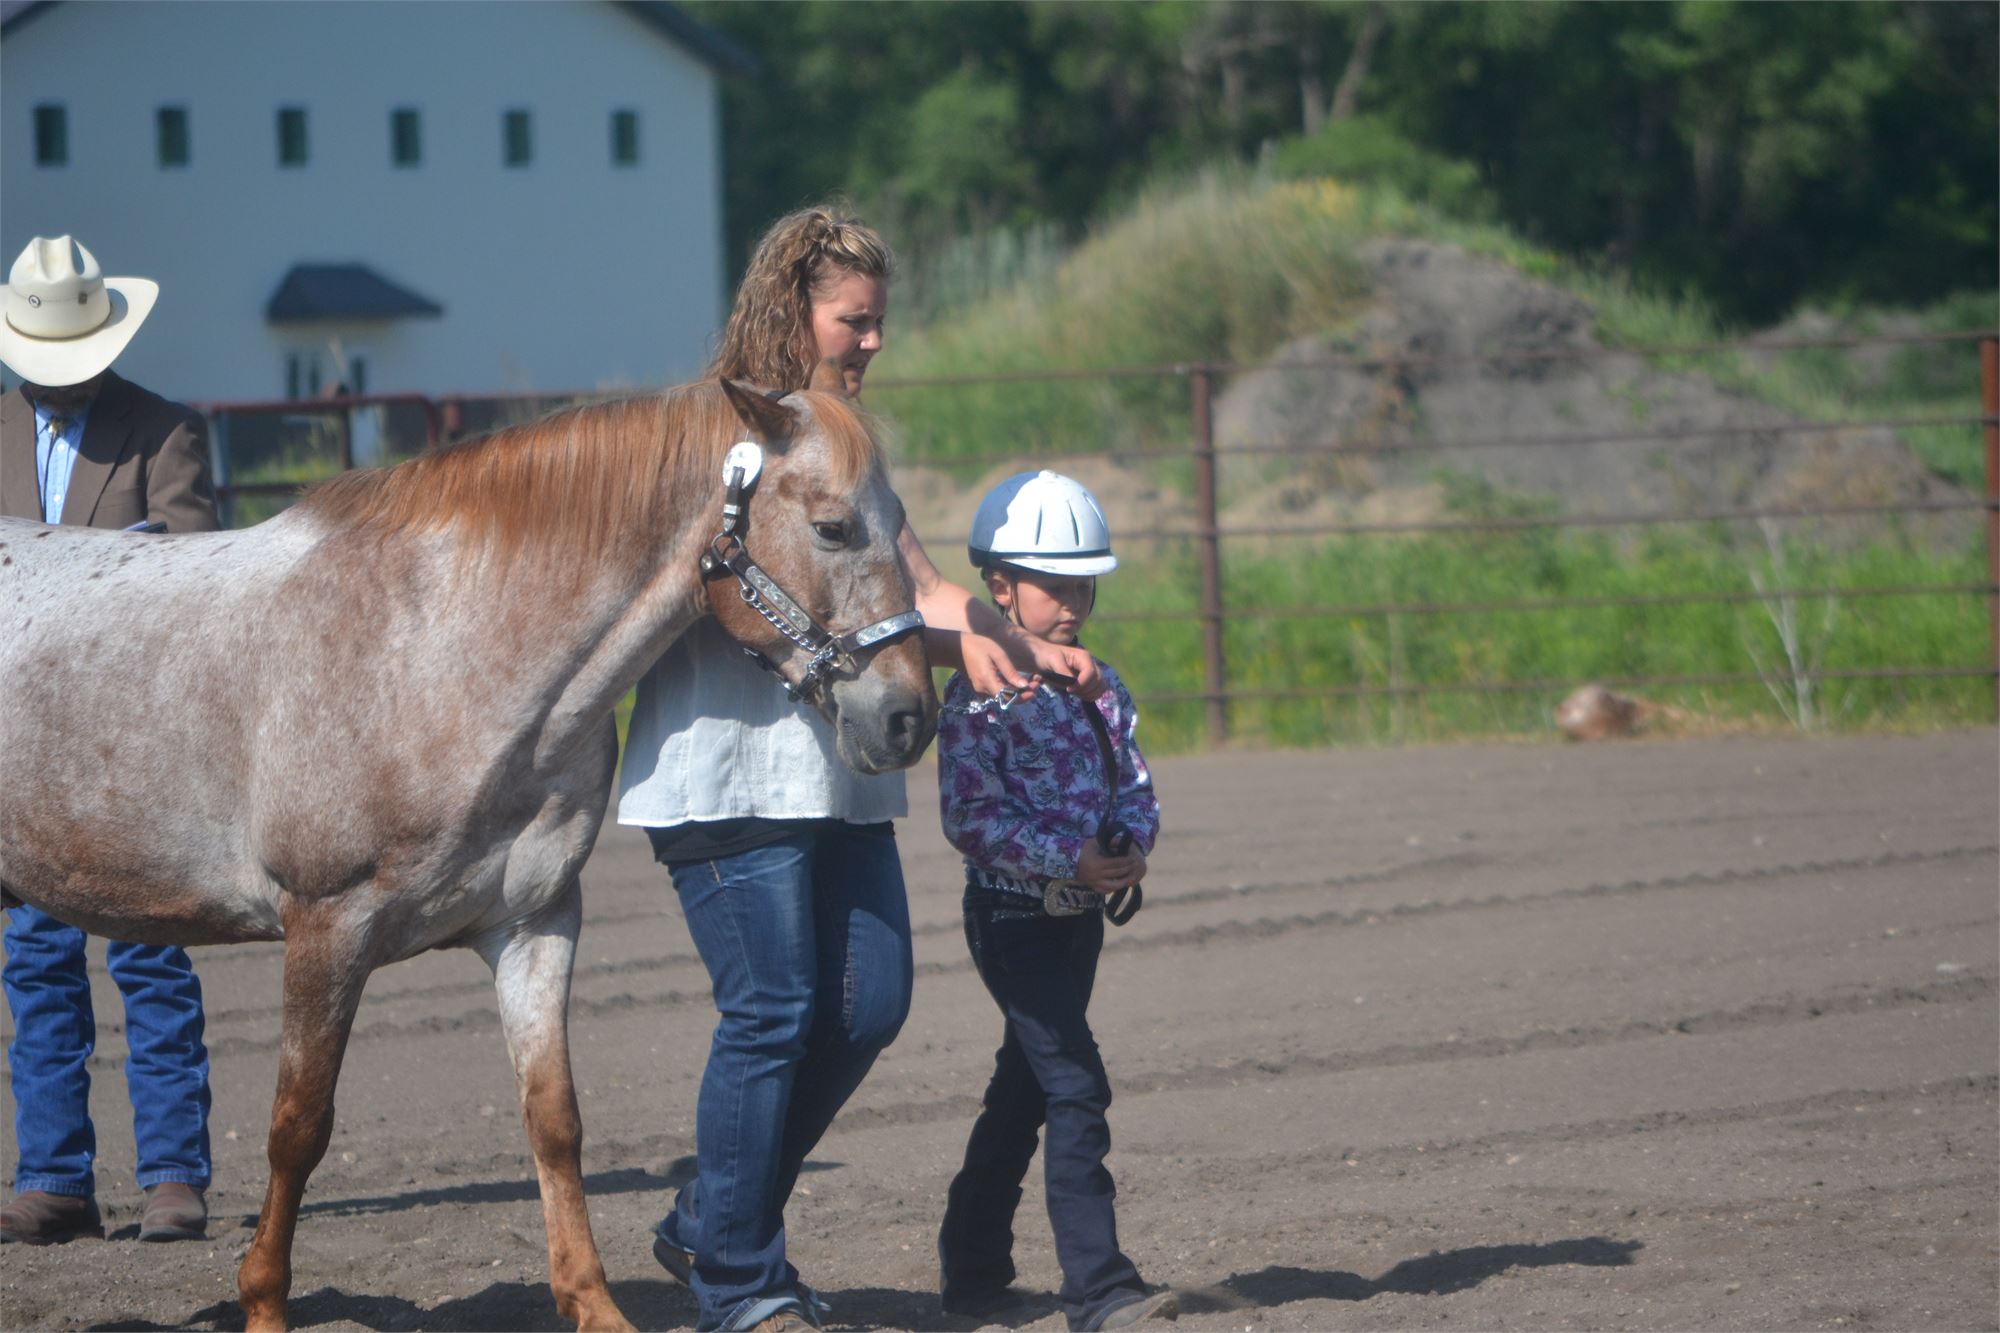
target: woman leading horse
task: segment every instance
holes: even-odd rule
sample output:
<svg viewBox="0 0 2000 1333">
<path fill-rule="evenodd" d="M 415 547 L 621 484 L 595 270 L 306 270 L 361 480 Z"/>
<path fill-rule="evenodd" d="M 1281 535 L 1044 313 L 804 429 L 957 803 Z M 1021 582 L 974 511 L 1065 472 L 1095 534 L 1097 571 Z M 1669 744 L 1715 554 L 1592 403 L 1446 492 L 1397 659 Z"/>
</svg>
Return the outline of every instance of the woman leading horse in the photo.
<svg viewBox="0 0 2000 1333">
<path fill-rule="evenodd" d="M 698 1330 L 777 1330 L 820 1325 L 826 1307 L 786 1258 L 783 1212 L 803 1162 L 905 1019 L 912 983 L 910 926 L 891 820 L 908 812 L 901 774 L 867 775 L 832 762 L 838 729 L 796 704 L 721 634 L 702 626 L 678 642 L 640 685 L 621 775 L 619 822 L 645 827 L 670 875 L 691 935 L 710 975 L 718 1021 L 696 1108 L 697 1173 L 656 1228 L 654 1256 L 699 1299 Z M 804 383 L 816 365 L 837 368 L 848 391 L 857 393 L 882 340 L 894 260 L 878 234 L 837 209 L 813 207 L 775 222 L 753 253 L 711 373 L 783 391 Z M 861 543 L 899 557 L 927 626 L 924 641 L 933 663 L 962 668 L 982 693 L 1034 687 L 1033 671 L 1063 673 L 1092 690 L 1098 673 L 1088 653 L 1030 637 L 937 573 L 898 507 L 886 528 L 834 515 L 823 540 Z"/>
</svg>

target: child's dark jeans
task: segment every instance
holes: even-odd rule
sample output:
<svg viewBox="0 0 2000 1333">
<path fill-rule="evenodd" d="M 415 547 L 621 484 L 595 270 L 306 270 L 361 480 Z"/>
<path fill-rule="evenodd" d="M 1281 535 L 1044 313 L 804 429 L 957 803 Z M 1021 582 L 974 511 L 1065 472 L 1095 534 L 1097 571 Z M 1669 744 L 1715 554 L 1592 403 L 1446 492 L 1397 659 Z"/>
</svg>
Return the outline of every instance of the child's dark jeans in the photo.
<svg viewBox="0 0 2000 1333">
<path fill-rule="evenodd" d="M 1106 1307 L 1121 1303 L 1142 1287 L 1139 1273 L 1116 1241 L 1113 1181 L 1103 1162 L 1111 1143 L 1106 1113 L 1112 1097 L 1108 1078 L 1085 1015 L 1105 930 L 1101 912 L 1065 917 L 1048 916 L 1036 899 L 968 887 L 963 920 L 978 975 L 1005 1015 L 1005 1038 L 960 1170 L 952 1184 L 939 1243 L 943 1287 L 948 1296 L 1001 1289 L 1014 1278 L 1012 1222 L 1041 1127 L 1048 1126 L 1044 1157 L 1047 1204 L 1064 1281 L 1060 1299 L 1072 1330 L 1087 1327 Z"/>
</svg>

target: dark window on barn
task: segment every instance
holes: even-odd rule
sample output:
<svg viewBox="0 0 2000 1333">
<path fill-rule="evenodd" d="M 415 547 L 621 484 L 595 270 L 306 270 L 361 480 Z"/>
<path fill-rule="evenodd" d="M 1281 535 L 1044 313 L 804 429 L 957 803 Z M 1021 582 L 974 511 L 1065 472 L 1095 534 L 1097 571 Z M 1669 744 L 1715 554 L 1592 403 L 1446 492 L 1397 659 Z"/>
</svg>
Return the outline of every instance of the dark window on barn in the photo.
<svg viewBox="0 0 2000 1333">
<path fill-rule="evenodd" d="M 530 114 L 528 110 L 516 108 L 505 111 L 503 117 L 503 159 L 506 166 L 519 167 L 528 165 L 532 158 L 532 139 Z"/>
<path fill-rule="evenodd" d="M 61 166 L 68 164 L 67 123 L 66 108 L 60 104 L 39 104 L 34 109 L 34 125 L 35 159 L 38 166 Z"/>
<path fill-rule="evenodd" d="M 611 112 L 611 159 L 613 164 L 619 166 L 635 166 L 639 160 L 639 136 L 638 113 L 630 109 L 621 109 Z"/>
<path fill-rule="evenodd" d="M 161 106 L 156 113 L 158 161 L 162 168 L 184 167 L 189 165 L 191 156 L 190 127 L 188 109 L 183 106 Z"/>
<path fill-rule="evenodd" d="M 301 107 L 286 107 L 278 109 L 277 118 L 278 160 L 281 166 L 294 167 L 306 165 L 308 157 L 308 144 L 306 110 Z"/>
<path fill-rule="evenodd" d="M 400 167 L 417 166 L 421 161 L 421 133 L 419 113 L 416 109 L 407 107 L 391 110 L 391 144 L 393 164 Z"/>
</svg>

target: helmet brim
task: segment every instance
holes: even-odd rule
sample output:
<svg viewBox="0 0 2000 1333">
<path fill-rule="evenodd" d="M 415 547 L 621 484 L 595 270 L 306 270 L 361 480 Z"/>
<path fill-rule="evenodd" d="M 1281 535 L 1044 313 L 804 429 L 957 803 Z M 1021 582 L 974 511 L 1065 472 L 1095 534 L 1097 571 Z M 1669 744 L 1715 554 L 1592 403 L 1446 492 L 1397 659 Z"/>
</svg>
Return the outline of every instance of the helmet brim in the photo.
<svg viewBox="0 0 2000 1333">
<path fill-rule="evenodd" d="M 1056 556 L 1032 555 L 1010 556 L 988 553 L 984 559 L 975 559 L 974 564 L 1012 568 L 1053 575 L 1070 576 L 1095 576 L 1109 573 L 1117 568 L 1117 557 L 1109 554 L 1096 555 Z"/>
</svg>

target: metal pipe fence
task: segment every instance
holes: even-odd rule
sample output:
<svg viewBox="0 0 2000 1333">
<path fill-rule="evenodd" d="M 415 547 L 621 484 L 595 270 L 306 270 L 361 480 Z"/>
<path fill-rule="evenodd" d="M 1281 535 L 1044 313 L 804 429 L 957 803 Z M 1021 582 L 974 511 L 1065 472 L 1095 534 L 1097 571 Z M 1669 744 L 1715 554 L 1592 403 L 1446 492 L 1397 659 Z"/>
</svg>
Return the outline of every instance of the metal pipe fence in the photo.
<svg viewBox="0 0 2000 1333">
<path fill-rule="evenodd" d="M 1193 621 L 1200 625 L 1202 688 L 1141 693 L 1144 702 L 1202 704 L 1208 743 L 1222 746 L 1232 738 L 1232 705 L 1257 701 L 1473 694 L 1555 693 L 1588 682 L 1571 679 L 1423 681 L 1254 688 L 1231 680 L 1225 641 L 1232 622 L 1554 613 L 1588 609 L 1942 597 L 1984 600 L 1993 631 L 1988 661 L 1936 667 L 1884 664 L 1815 673 L 1825 680 L 1906 680 L 1991 679 L 2000 717 L 2000 336 L 1982 331 L 1689 344 L 1617 349 L 1505 348 L 1478 355 L 1327 356 L 1248 365 L 1224 362 L 870 381 L 871 397 L 911 390 L 953 390 L 1083 382 L 1180 381 L 1185 388 L 1189 429 L 1186 443 L 1083 449 L 982 450 L 898 460 L 959 470 L 1090 457 L 1122 464 L 1183 462 L 1191 466 L 1194 514 L 1186 526 L 1122 528 L 1120 542 L 1191 542 L 1197 571 L 1197 605 L 1187 610 L 1105 613 L 1106 623 Z M 1976 343 L 1982 410 L 1976 415 L 1876 415 L 1834 420 L 1681 423 L 1614 431 L 1484 435 L 1471 438 L 1308 442 L 1252 439 L 1218 447 L 1214 417 L 1217 377 L 1249 371 L 1394 370 L 1618 359 L 1643 364 L 1724 354 L 1846 349 L 1891 344 L 1927 346 L 1944 353 Z M 1231 604 L 1225 577 L 1225 543 L 1426 534 L 1514 534 L 1564 528 L 1639 529 L 1665 525 L 1778 522 L 1970 512 L 1986 512 L 1987 582 L 1675 591 L 1650 594 L 1281 606 Z M 1619 512 L 1363 521 L 1223 523 L 1218 473 L 1225 462 L 1254 458 L 1377 459 L 1499 448 L 1676 447 L 1867 430 L 1962 429 L 1983 428 L 1985 495 L 1981 497 L 1690 508 Z M 419 411 L 421 430 L 405 429 L 393 452 L 415 452 L 554 406 L 603 396 L 579 394 L 373 395 L 298 403 L 217 403 L 202 406 L 216 426 L 219 490 L 232 508 L 238 498 L 273 497 L 296 491 L 300 478 L 236 480 L 227 457 L 236 422 L 272 417 L 322 421 L 333 434 L 332 467 L 354 466 L 356 412 Z M 1595 683 L 1624 687 L 1757 684 L 1761 673 L 1706 672 L 1596 677 Z M 963 534 L 927 533 L 923 540 L 942 549 L 959 545 Z"/>
</svg>

